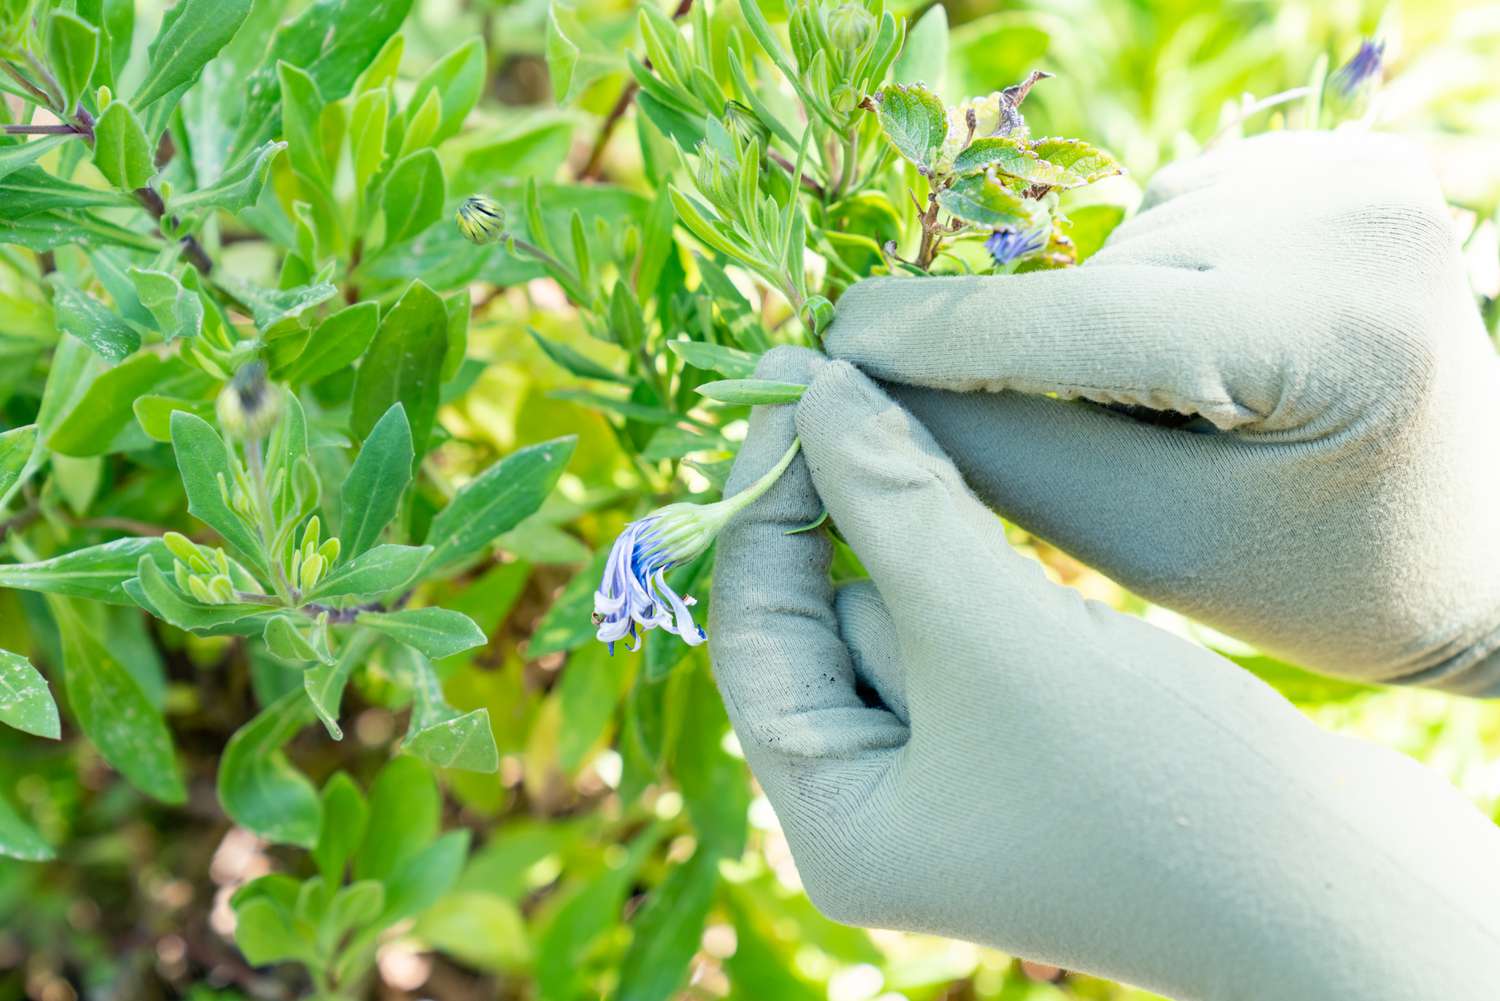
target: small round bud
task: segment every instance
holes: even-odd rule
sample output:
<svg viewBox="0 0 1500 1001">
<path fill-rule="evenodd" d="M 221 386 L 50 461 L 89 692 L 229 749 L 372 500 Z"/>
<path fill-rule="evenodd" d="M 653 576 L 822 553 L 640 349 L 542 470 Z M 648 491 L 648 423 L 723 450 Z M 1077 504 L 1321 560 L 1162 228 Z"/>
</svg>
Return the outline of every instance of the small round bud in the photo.
<svg viewBox="0 0 1500 1001">
<path fill-rule="evenodd" d="M 455 216 L 458 227 L 467 240 L 477 245 L 488 245 L 504 239 L 506 222 L 504 208 L 491 198 L 481 195 L 467 197 L 460 205 Z"/>
<path fill-rule="evenodd" d="M 827 25 L 830 38 L 839 49 L 850 54 L 858 53 L 878 25 L 875 16 L 860 3 L 850 2 L 841 5 L 829 13 Z"/>
<path fill-rule="evenodd" d="M 267 382 L 265 363 L 255 361 L 241 367 L 230 382 L 220 393 L 216 402 L 216 412 L 221 425 L 229 435 L 246 440 L 262 438 L 274 428 L 281 415 L 283 401 L 281 389 Z"/>
</svg>

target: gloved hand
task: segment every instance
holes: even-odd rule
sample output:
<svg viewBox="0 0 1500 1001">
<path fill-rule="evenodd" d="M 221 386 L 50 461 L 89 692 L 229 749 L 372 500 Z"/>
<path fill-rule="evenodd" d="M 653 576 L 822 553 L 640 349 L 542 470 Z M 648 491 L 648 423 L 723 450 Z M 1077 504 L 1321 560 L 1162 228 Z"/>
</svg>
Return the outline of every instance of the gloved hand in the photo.
<svg viewBox="0 0 1500 1001">
<path fill-rule="evenodd" d="M 863 281 L 845 293 L 825 343 L 828 352 L 891 384 L 885 387 L 925 425 L 988 505 L 1146 597 L 1308 667 L 1361 680 L 1426 684 L 1464 693 L 1500 695 L 1500 478 L 1497 362 L 1473 304 L 1444 202 L 1420 152 L 1391 136 L 1275 132 L 1163 170 L 1149 187 L 1141 212 L 1117 230 L 1098 254 L 1077 269 L 1003 277 L 897 278 Z M 1094 404 L 1138 405 L 1198 416 L 1188 429 L 1154 425 Z"/>
<path fill-rule="evenodd" d="M 1266 685 L 1212 653 L 1047 581 L 1039 566 L 1009 548 L 998 519 L 978 501 L 928 433 L 855 368 L 781 348 L 762 362 L 760 377 L 812 383 L 799 406 L 758 407 L 728 487 L 733 493 L 770 468 L 799 431 L 804 450 L 773 489 L 733 520 L 719 539 L 709 636 L 716 675 L 745 755 L 781 820 L 807 891 L 822 911 L 845 922 L 930 932 L 984 942 L 1027 957 L 1133 982 L 1173 997 L 1201 1001 L 1456 1001 L 1500 996 L 1500 831 L 1436 776 L 1392 751 L 1322 732 Z M 829 580 L 830 545 L 822 533 L 785 534 L 817 517 L 824 504 L 873 577 L 835 593 Z"/>
</svg>

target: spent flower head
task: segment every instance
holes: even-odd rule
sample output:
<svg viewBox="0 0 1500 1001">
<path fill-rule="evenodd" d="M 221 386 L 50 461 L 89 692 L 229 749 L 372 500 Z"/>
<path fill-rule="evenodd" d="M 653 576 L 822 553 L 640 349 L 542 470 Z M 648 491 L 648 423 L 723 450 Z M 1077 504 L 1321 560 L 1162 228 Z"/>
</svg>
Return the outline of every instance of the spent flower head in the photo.
<svg viewBox="0 0 1500 1001">
<path fill-rule="evenodd" d="M 216 401 L 216 413 L 221 425 L 228 434 L 240 439 L 249 440 L 262 438 L 274 428 L 281 415 L 283 403 L 282 390 L 268 382 L 265 363 L 253 361 L 241 367 L 220 393 Z"/>
<path fill-rule="evenodd" d="M 706 505 L 683 502 L 671 504 L 629 524 L 615 541 L 595 596 L 593 618 L 598 639 L 609 644 L 611 654 L 617 641 L 625 640 L 632 651 L 639 649 L 642 633 L 656 627 L 678 636 L 690 645 L 702 644 L 707 635 L 694 621 L 691 610 L 697 599 L 679 594 L 665 580 L 666 572 L 690 562 L 705 553 L 731 518 L 765 493 L 792 461 L 800 444 L 796 440 L 773 468 L 749 487 L 731 497 Z"/>
<path fill-rule="evenodd" d="M 1046 227 L 1039 227 L 1026 231 L 1011 229 L 1000 229 L 993 232 L 984 245 L 997 265 L 1006 265 L 1026 255 L 1036 252 L 1045 246 L 1049 235 Z"/>
<path fill-rule="evenodd" d="M 506 221 L 504 209 L 498 202 L 484 195 L 474 195 L 465 199 L 458 208 L 455 217 L 458 227 L 467 240 L 477 245 L 485 245 L 497 242 L 504 238 Z"/>
</svg>

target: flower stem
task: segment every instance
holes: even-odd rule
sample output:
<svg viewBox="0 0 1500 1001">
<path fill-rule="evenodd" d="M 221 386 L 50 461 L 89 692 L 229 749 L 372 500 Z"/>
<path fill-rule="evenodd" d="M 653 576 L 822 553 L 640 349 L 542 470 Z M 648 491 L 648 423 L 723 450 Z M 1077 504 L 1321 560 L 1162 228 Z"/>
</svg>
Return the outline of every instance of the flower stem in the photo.
<svg viewBox="0 0 1500 1001">
<path fill-rule="evenodd" d="M 727 511 L 730 516 L 744 509 L 762 496 L 778 481 L 800 449 L 800 438 L 794 438 L 787 450 L 774 466 L 748 487 L 729 498 L 724 499 Z"/>
</svg>

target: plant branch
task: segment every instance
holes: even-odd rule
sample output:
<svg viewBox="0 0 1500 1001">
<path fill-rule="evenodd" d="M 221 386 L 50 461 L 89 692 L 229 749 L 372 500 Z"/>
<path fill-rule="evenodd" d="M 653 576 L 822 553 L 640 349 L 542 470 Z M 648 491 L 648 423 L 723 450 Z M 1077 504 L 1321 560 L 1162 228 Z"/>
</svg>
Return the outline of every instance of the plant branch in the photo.
<svg viewBox="0 0 1500 1001">
<path fill-rule="evenodd" d="M 177 226 L 178 220 L 174 217 L 166 220 L 168 226 L 164 227 L 161 224 L 166 214 L 164 202 L 156 190 L 148 186 L 137 189 L 134 193 L 136 199 L 157 221 L 163 236 L 168 236 L 167 228 Z M 205 250 L 193 235 L 189 234 L 179 239 L 186 257 L 200 273 L 207 277 L 212 271 L 214 265 Z"/>
<path fill-rule="evenodd" d="M 826 200 L 827 194 L 824 188 L 804 172 L 801 178 L 802 187 L 821 200 Z M 767 149 L 766 154 L 767 158 L 779 165 L 791 176 L 796 176 L 796 168 L 794 164 L 778 152 Z"/>
</svg>

